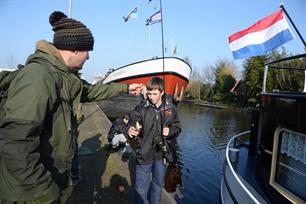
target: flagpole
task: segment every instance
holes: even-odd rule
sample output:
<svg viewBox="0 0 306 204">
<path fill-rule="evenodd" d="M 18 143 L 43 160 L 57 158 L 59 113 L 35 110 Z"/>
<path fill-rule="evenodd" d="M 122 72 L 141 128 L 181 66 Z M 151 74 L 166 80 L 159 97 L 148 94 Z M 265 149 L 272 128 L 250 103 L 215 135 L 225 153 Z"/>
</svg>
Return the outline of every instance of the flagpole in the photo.
<svg viewBox="0 0 306 204">
<path fill-rule="evenodd" d="M 72 6 L 72 0 L 69 0 L 69 4 L 68 17 L 71 18 Z"/>
<path fill-rule="evenodd" d="M 304 50 L 306 53 L 306 44 L 302 36 L 297 28 L 289 15 L 284 7 L 283 3 L 282 5 L 281 3 L 280 7 L 285 14 L 288 18 L 290 22 L 294 28 L 298 35 L 304 46 Z M 306 69 L 304 72 L 304 88 L 303 92 L 306 92 Z"/>
<path fill-rule="evenodd" d="M 164 71 L 165 73 L 165 67 L 164 52 L 164 40 L 163 25 L 163 15 L 162 4 L 162 0 L 160 0 L 160 5 L 161 21 L 161 30 L 162 46 L 162 59 L 163 69 L 163 73 L 164 89 L 164 105 L 165 107 L 166 97 L 166 93 L 165 78 Z"/>
<path fill-rule="evenodd" d="M 160 5 L 161 21 L 161 29 L 162 45 L 162 56 L 163 68 L 163 72 L 165 71 L 164 68 L 165 70 L 164 57 L 164 41 L 163 26 L 163 17 L 162 4 L 162 0 L 160 0 Z M 165 86 L 164 89 L 166 88 Z M 164 78 L 164 75 L 163 76 Z M 165 81 L 164 82 L 165 84 Z"/>
<path fill-rule="evenodd" d="M 284 7 L 283 3 L 282 5 L 281 3 L 280 7 L 285 14 L 288 18 L 290 22 L 294 28 L 298 35 L 304 46 L 305 51 L 306 49 L 306 43 L 303 38 L 299 31 L 295 25 L 291 18 Z"/>
<path fill-rule="evenodd" d="M 148 26 L 148 40 L 149 54 L 149 58 L 151 58 L 151 36 L 150 32 L 151 28 L 150 30 L 150 23 Z"/>
</svg>

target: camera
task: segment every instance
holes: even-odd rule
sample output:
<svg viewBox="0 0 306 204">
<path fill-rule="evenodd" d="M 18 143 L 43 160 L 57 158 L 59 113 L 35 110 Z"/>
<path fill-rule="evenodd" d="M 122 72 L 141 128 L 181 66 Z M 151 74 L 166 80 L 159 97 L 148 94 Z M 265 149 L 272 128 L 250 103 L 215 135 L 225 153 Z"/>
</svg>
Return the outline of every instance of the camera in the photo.
<svg viewBox="0 0 306 204">
<path fill-rule="evenodd" d="M 154 134 L 153 139 L 153 147 L 156 148 L 157 151 L 159 151 L 163 150 L 163 143 L 160 137 L 161 136 L 155 136 Z"/>
</svg>

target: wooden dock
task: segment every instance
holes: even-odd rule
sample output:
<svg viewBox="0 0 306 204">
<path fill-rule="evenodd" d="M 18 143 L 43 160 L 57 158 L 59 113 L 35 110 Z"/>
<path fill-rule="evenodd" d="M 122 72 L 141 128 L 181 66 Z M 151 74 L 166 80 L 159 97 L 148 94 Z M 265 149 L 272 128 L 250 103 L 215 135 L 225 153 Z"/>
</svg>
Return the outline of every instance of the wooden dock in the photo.
<svg viewBox="0 0 306 204">
<path fill-rule="evenodd" d="M 203 106 L 213 108 L 222 109 L 229 108 L 227 106 L 221 105 L 213 104 L 202 102 L 194 102 L 194 105 Z"/>
<path fill-rule="evenodd" d="M 183 102 L 185 103 L 192 104 L 196 105 L 201 106 L 212 108 L 223 109 L 229 108 L 228 106 L 215 104 L 207 102 L 201 101 L 197 101 L 189 100 L 185 99 Z"/>
</svg>

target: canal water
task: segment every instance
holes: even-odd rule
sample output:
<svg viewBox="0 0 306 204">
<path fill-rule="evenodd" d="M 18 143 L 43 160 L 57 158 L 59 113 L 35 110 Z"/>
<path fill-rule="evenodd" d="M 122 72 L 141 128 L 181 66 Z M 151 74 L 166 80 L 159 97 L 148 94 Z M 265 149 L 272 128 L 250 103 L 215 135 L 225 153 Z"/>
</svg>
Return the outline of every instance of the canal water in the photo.
<svg viewBox="0 0 306 204">
<path fill-rule="evenodd" d="M 165 187 L 167 191 L 171 193 L 179 204 L 208 203 L 210 204 L 219 203 L 219 192 L 225 156 L 225 150 L 227 143 L 232 136 L 236 134 L 250 129 L 250 114 L 246 112 L 240 112 L 227 109 L 220 109 L 204 107 L 191 104 L 181 103 L 178 107 L 178 111 L 182 126 L 182 132 L 172 144 L 176 153 L 175 156 L 176 163 L 172 163 L 169 165 L 165 179 Z M 105 101 L 99 104 L 102 109 L 111 120 L 120 115 L 119 112 L 127 111 L 132 109 L 133 105 L 129 105 L 130 99 L 123 99 L 119 100 L 119 103 L 114 105 L 114 101 Z M 124 106 L 125 110 L 121 110 Z"/>
<path fill-rule="evenodd" d="M 201 203 L 219 203 L 219 191 L 225 157 L 225 150 L 227 143 L 231 137 L 236 134 L 250 129 L 250 114 L 246 112 L 241 112 L 224 109 L 219 109 L 197 106 L 190 104 L 182 104 L 178 108 L 180 119 L 182 123 L 182 131 L 180 135 L 177 139 L 177 146 L 176 150 L 178 158 L 177 158 L 181 172 L 182 187 L 178 185 L 181 195 L 175 197 L 179 204 Z"/>
</svg>

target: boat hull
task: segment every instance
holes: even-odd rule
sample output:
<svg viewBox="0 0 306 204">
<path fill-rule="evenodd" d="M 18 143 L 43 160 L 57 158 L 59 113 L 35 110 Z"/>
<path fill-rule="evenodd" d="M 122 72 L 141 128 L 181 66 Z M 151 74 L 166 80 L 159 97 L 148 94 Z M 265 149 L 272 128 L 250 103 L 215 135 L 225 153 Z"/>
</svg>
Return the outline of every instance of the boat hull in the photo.
<svg viewBox="0 0 306 204">
<path fill-rule="evenodd" d="M 181 94 L 181 91 L 184 95 L 188 82 L 188 81 L 180 77 L 173 74 L 156 74 L 158 75 L 153 74 L 155 75 L 143 76 L 137 77 L 129 79 L 117 81 L 118 82 L 127 84 L 138 83 L 147 84 L 148 81 L 154 76 L 162 78 L 166 82 L 165 87 L 165 91 L 166 95 L 173 96 L 178 95 L 179 98 Z M 177 89 L 177 93 L 176 91 Z"/>
<path fill-rule="evenodd" d="M 182 60 L 178 58 L 173 57 L 163 58 L 157 58 L 138 62 L 125 66 L 119 68 L 114 70 L 110 70 L 106 76 L 101 82 L 105 84 L 110 83 L 123 83 L 127 84 L 138 83 L 146 84 L 153 77 L 159 77 L 165 80 L 165 94 L 169 97 L 171 97 L 173 101 L 181 101 L 183 96 L 185 93 L 188 83 L 191 72 L 191 67 L 187 63 Z"/>
</svg>

